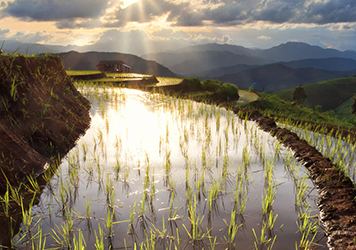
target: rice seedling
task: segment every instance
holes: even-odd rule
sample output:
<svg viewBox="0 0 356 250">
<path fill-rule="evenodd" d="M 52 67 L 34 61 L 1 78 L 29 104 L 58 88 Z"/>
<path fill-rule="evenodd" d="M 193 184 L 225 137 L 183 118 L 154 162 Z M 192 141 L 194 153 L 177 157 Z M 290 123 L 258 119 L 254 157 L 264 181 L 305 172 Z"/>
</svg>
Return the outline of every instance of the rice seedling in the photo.
<svg viewBox="0 0 356 250">
<path fill-rule="evenodd" d="M 312 228 L 310 227 L 308 227 L 306 231 L 304 231 L 303 235 L 302 233 L 302 237 L 298 245 L 297 241 L 295 244 L 295 249 L 312 249 L 312 246 L 317 246 L 318 244 L 314 242 L 316 236 L 316 232 L 315 234 L 314 232 L 310 240 L 309 238 L 312 233 Z"/>
<path fill-rule="evenodd" d="M 36 194 L 34 194 L 32 199 L 27 210 L 26 210 L 25 206 L 23 202 L 23 200 L 21 200 L 21 207 L 23 222 L 22 222 L 24 230 L 22 231 L 27 232 L 31 231 L 31 227 L 33 220 L 32 210 L 35 198 L 36 198 Z"/>
<path fill-rule="evenodd" d="M 31 192 L 36 194 L 37 193 L 41 190 L 40 189 L 39 185 L 36 178 L 35 180 L 31 175 L 27 175 L 26 177 L 27 177 L 28 182 L 30 185 L 23 184 L 26 186 L 27 190 Z"/>
<path fill-rule="evenodd" d="M 86 204 L 84 205 L 85 215 L 86 219 L 90 220 L 91 218 L 91 201 L 88 200 L 87 193 L 85 196 Z"/>
<path fill-rule="evenodd" d="M 239 182 L 237 181 L 235 190 L 233 190 L 233 197 L 234 209 L 238 214 L 242 215 L 244 212 L 246 208 L 246 204 L 248 200 L 248 195 L 246 187 L 244 186 L 242 181 L 240 180 Z"/>
<path fill-rule="evenodd" d="M 81 230 L 79 229 L 78 235 L 78 239 L 77 240 L 76 235 L 74 235 L 73 242 L 73 246 L 74 250 L 85 250 L 86 248 L 86 243 L 85 239 Z"/>
<path fill-rule="evenodd" d="M 39 228 L 39 231 L 33 237 L 31 240 L 31 249 L 36 250 L 42 250 L 46 249 L 46 239 L 47 238 L 43 237 L 43 233 L 41 228 Z M 37 241 L 33 240 L 36 239 L 37 239 Z"/>
<path fill-rule="evenodd" d="M 9 217 L 10 213 L 9 214 L 10 204 L 10 198 L 9 185 L 7 185 L 7 190 L 3 196 L 0 196 L 0 197 L 4 215 L 7 217 Z"/>
<path fill-rule="evenodd" d="M 239 228 L 242 225 L 238 225 L 237 222 L 236 215 L 236 211 L 232 210 L 231 212 L 230 223 L 228 223 L 224 220 L 225 223 L 228 228 L 228 235 L 227 239 L 225 236 L 226 246 L 229 249 L 233 249 L 235 246 L 235 238 Z"/>
<path fill-rule="evenodd" d="M 261 228 L 261 232 L 259 238 L 257 235 L 254 229 L 254 227 L 252 230 L 255 237 L 255 240 L 254 245 L 256 250 L 260 250 L 265 248 L 267 245 L 267 250 L 272 249 L 275 242 L 277 235 L 276 237 L 275 235 L 273 239 L 268 237 L 266 234 L 267 225 L 264 223 L 263 223 Z"/>
<path fill-rule="evenodd" d="M 167 176 L 171 175 L 170 174 L 171 164 L 172 166 L 170 157 L 171 155 L 171 150 L 170 152 L 167 148 L 165 157 L 165 161 L 164 168 L 166 177 Z"/>
<path fill-rule="evenodd" d="M 207 233 L 204 233 L 202 227 L 202 222 L 204 218 L 204 216 L 199 215 L 197 212 L 197 203 L 195 195 L 193 201 L 191 199 L 188 205 L 189 219 L 191 226 L 189 231 L 186 226 L 183 223 L 183 226 L 187 233 L 192 244 L 195 245 L 199 244 L 199 242 L 200 242 L 207 237 Z"/>
<path fill-rule="evenodd" d="M 266 196 L 262 197 L 262 213 L 265 215 L 269 212 L 271 211 L 273 203 L 274 203 L 274 198 L 276 191 L 272 186 L 269 186 L 268 188 L 264 190 L 265 195 Z"/>
<path fill-rule="evenodd" d="M 216 206 L 216 202 L 219 194 L 220 192 L 220 182 L 218 181 L 214 181 L 212 185 L 210 187 L 208 191 L 207 201 L 208 213 L 211 213 L 213 208 Z M 216 209 L 217 208 L 213 209 L 216 210 Z"/>
<path fill-rule="evenodd" d="M 98 237 L 96 230 L 95 233 L 95 243 L 94 245 L 96 250 L 105 250 L 104 238 L 102 229 L 101 228 L 99 223 L 98 228 L 99 235 Z"/>
<path fill-rule="evenodd" d="M 51 235 L 54 241 L 55 241 L 59 248 L 66 248 L 71 249 L 71 245 L 73 234 L 73 229 L 74 223 L 71 209 L 70 211 L 65 213 L 65 220 L 60 226 L 56 225 L 57 232 L 53 227 L 52 229 L 52 233 Z"/>
</svg>

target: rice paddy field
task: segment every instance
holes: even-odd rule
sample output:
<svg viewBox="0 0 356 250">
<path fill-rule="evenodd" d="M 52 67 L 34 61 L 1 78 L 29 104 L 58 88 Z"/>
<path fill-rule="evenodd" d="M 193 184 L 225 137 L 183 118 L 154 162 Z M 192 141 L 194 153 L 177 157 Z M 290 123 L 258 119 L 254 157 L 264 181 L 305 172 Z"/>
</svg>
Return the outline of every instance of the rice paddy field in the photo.
<svg viewBox="0 0 356 250">
<path fill-rule="evenodd" d="M 327 249 L 325 233 L 319 224 L 316 202 L 318 195 L 304 167 L 292 156 L 292 152 L 284 147 L 275 139 L 258 128 L 255 123 L 239 118 L 233 113 L 215 106 L 137 90 L 77 83 L 78 90 L 92 102 L 91 116 L 92 123 L 90 128 L 68 155 L 47 171 L 47 182 L 42 189 L 33 178 L 29 181 L 26 195 L 32 198 L 22 202 L 20 190 L 10 189 L 1 199 L 2 209 L 1 220 L 8 233 L 0 235 L 0 243 L 4 246 L 15 249 L 254 249 Z"/>
</svg>

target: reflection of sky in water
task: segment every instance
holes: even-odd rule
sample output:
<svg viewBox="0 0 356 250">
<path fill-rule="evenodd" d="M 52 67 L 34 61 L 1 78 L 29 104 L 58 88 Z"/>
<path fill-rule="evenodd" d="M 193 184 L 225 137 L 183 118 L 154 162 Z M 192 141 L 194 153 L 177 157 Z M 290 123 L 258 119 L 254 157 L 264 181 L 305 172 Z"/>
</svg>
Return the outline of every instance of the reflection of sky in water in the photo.
<svg viewBox="0 0 356 250">
<path fill-rule="evenodd" d="M 137 212 L 142 203 L 143 189 L 147 189 L 147 208 L 141 221 L 137 213 L 134 221 L 135 237 L 127 234 L 128 228 L 127 222 L 114 225 L 114 235 L 111 239 L 112 246 L 116 248 L 125 247 L 124 239 L 129 247 L 135 239 L 140 243 L 145 240 L 142 229 L 146 227 L 148 233 L 156 227 L 161 230 L 163 217 L 167 228 L 172 227 L 168 234 L 177 237 L 175 226 L 179 228 L 181 243 L 179 250 L 188 244 L 187 250 L 192 248 L 183 225 L 190 229 L 186 196 L 187 186 L 193 187 L 193 196 L 197 197 L 197 212 L 203 216 L 202 229 L 206 233 L 208 225 L 212 225 L 211 235 L 217 238 L 217 249 L 222 249 L 227 235 L 227 227 L 224 221 L 230 223 L 230 214 L 233 208 L 233 192 L 238 184 L 236 180 L 239 171 L 248 175 L 251 182 L 241 179 L 248 190 L 248 199 L 244 216 L 237 221 L 243 224 L 240 228 L 235 240 L 237 249 L 254 249 L 255 238 L 252 232 L 253 227 L 260 234 L 260 226 L 263 220 L 261 204 L 265 172 L 259 155 L 265 153 L 265 159 L 273 161 L 275 154 L 276 140 L 256 127 L 254 123 L 240 120 L 233 114 L 212 106 L 145 93 L 136 90 L 118 89 L 107 89 L 100 98 L 89 97 L 92 103 L 92 124 L 85 136 L 80 139 L 76 148 L 71 151 L 42 195 L 40 206 L 35 210 L 43 217 L 41 221 L 44 233 L 51 233 L 50 228 L 55 229 L 64 222 L 62 207 L 51 194 L 52 190 L 59 197 L 59 186 L 71 181 L 71 168 L 69 162 L 75 163 L 79 174 L 79 181 L 76 188 L 67 189 L 66 209 L 72 208 L 75 228 L 74 235 L 81 229 L 89 247 L 94 245 L 95 239 L 94 231 L 98 232 L 98 224 L 105 230 L 108 202 L 106 191 L 107 180 L 111 180 L 114 193 L 115 221 L 127 221 L 136 204 Z M 287 172 L 282 159 L 289 152 L 282 147 L 279 160 L 274 161 L 274 183 L 278 186 L 272 211 L 279 216 L 272 233 L 278 237 L 273 249 L 294 249 L 296 241 L 301 240 L 301 235 L 296 233 L 298 229 L 296 225 L 297 216 L 295 204 L 295 186 L 292 176 L 293 172 Z M 207 199 L 208 191 L 215 182 L 220 182 L 220 192 L 215 205 L 216 211 L 208 214 Z M 173 207 L 181 219 L 168 222 L 171 197 L 174 193 Z M 86 197 L 91 202 L 91 220 L 81 218 L 79 214 L 85 215 Z M 250 167 L 242 168 L 244 148 L 249 154 Z M 316 194 L 314 190 L 310 201 L 313 214 L 317 214 L 314 198 Z M 305 170 L 299 164 L 293 163 L 300 172 L 298 176 L 303 177 Z M 224 157 L 228 163 L 226 180 L 223 176 Z M 168 154 L 171 165 L 170 171 L 164 170 Z M 199 179 L 204 181 L 201 189 L 197 190 Z M 202 167 L 204 155 L 207 168 Z M 83 161 L 85 147 L 86 149 L 86 161 Z M 47 242 L 54 244 L 52 239 L 48 237 Z M 51 210 L 51 216 L 47 216 L 49 206 Z M 149 181 L 147 185 L 144 184 L 146 177 Z M 210 248 L 207 238 L 204 242 Z M 153 193 L 151 206 L 149 201 Z M 157 249 L 164 249 L 161 244 Z"/>
</svg>

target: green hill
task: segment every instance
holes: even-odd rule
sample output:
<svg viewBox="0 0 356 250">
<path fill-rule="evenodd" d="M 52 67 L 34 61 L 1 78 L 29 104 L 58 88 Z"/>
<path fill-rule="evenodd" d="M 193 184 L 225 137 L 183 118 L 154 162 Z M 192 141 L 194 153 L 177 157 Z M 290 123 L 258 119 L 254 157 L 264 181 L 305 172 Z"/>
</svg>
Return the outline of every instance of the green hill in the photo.
<svg viewBox="0 0 356 250">
<path fill-rule="evenodd" d="M 350 119 L 352 117 L 351 108 L 351 104 L 353 103 L 353 99 L 351 98 L 350 98 L 335 109 L 335 114 L 340 118 L 345 118 Z"/>
<path fill-rule="evenodd" d="M 347 101 L 356 93 L 356 77 L 351 78 L 344 78 L 336 79 L 305 85 L 303 87 L 308 96 L 307 100 L 305 101 L 304 105 L 311 108 L 315 108 L 316 105 L 322 105 L 322 111 L 335 110 L 339 107 L 342 108 L 345 108 L 339 105 L 348 105 Z M 292 100 L 292 93 L 293 89 L 288 89 L 272 93 L 282 99 Z"/>
</svg>

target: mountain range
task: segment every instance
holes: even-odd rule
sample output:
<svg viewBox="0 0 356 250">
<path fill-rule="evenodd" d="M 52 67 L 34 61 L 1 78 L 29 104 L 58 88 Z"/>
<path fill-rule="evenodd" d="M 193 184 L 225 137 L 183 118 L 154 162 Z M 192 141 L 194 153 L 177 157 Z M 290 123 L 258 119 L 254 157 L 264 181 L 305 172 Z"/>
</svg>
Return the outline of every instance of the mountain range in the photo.
<svg viewBox="0 0 356 250">
<path fill-rule="evenodd" d="M 203 79 L 211 78 L 235 84 L 240 88 L 245 89 L 252 86 L 257 90 L 271 92 L 316 82 L 348 76 L 356 75 L 356 51 L 341 51 L 334 49 L 327 49 L 299 42 L 289 42 L 267 49 L 251 49 L 240 46 L 224 44 L 210 44 L 198 45 L 157 53 L 144 55 L 140 57 L 130 54 L 107 52 L 91 52 L 79 53 L 74 51 L 68 52 L 70 50 L 84 51 L 96 47 L 66 46 L 57 46 L 33 44 L 28 46 L 27 52 L 30 54 L 40 50 L 58 54 L 63 59 L 63 63 L 66 69 L 79 70 L 96 70 L 96 64 L 101 60 L 122 60 L 132 67 L 133 72 L 173 77 L 178 76 L 182 77 L 197 76 Z M 5 49 L 20 47 L 21 43 L 7 41 Z M 23 49 L 27 44 L 22 44 Z"/>
<path fill-rule="evenodd" d="M 180 75 L 189 76 L 197 75 L 201 76 L 209 71 L 235 66 L 240 64 L 247 65 L 262 65 L 280 62 L 287 63 L 285 62 L 316 59 L 320 60 L 314 62 L 310 61 L 303 65 L 302 64 L 307 62 L 296 63 L 291 67 L 312 67 L 321 68 L 317 66 L 321 59 L 339 58 L 356 60 L 356 51 L 340 51 L 333 49 L 325 49 L 320 47 L 298 42 L 289 42 L 265 50 L 251 49 L 233 45 L 213 44 L 198 45 L 167 52 L 143 55 L 143 58 L 156 61 L 168 67 L 174 72 Z M 331 70 L 335 61 L 331 62 L 325 62 L 324 69 Z M 348 68 L 341 68 L 339 64 L 338 68 L 332 70 L 351 70 Z M 231 71 L 225 72 L 222 69 L 220 75 L 231 73 Z M 193 65 L 199 65 L 194 72 Z M 181 65 L 187 65 L 184 67 Z"/>
</svg>

